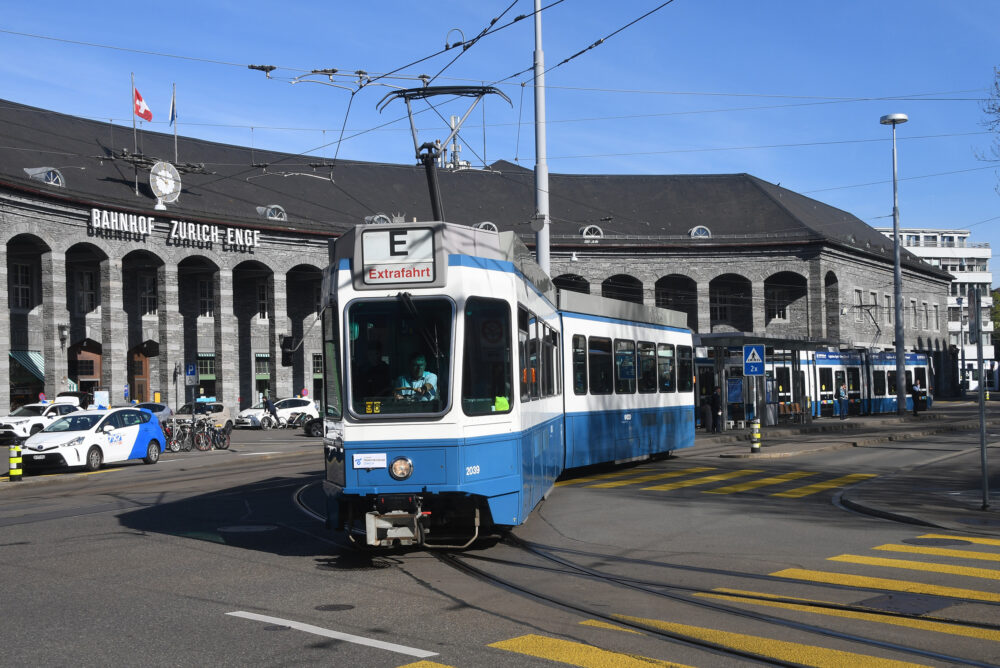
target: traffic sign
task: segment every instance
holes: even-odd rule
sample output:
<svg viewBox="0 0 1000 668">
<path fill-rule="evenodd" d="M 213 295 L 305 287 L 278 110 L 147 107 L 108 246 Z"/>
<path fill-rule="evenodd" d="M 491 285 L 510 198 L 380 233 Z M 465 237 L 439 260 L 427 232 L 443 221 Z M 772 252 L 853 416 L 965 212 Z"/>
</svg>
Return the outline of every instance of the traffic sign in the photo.
<svg viewBox="0 0 1000 668">
<path fill-rule="evenodd" d="M 129 401 L 129 387 L 128 383 L 125 383 L 123 387 L 123 397 L 125 401 Z"/>
<path fill-rule="evenodd" d="M 764 366 L 764 344 L 756 345 L 743 345 L 744 376 L 761 376 L 765 375 Z"/>
<path fill-rule="evenodd" d="M 190 364 L 186 364 L 185 373 L 185 386 L 198 386 L 198 378 L 197 365 L 192 363 Z"/>
</svg>

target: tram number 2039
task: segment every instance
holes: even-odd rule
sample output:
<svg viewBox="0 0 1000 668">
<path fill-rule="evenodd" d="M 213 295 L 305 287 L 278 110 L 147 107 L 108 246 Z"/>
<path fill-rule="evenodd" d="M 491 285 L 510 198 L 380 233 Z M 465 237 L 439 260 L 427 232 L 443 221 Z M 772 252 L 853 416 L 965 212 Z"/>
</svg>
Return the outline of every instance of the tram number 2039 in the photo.
<svg viewBox="0 0 1000 668">
<path fill-rule="evenodd" d="M 465 475 L 469 476 L 480 475 L 480 465 L 473 465 L 465 467 Z"/>
</svg>

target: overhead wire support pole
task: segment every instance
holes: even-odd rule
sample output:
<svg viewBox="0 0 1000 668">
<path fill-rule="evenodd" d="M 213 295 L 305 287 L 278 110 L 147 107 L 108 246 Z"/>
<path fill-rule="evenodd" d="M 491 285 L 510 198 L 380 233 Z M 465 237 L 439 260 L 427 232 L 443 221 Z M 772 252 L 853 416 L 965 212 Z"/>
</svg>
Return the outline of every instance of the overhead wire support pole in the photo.
<svg viewBox="0 0 1000 668">
<path fill-rule="evenodd" d="M 536 164 L 535 168 L 536 236 L 536 258 L 539 265 L 546 275 L 550 274 L 549 182 L 546 146 L 545 87 L 544 79 L 545 70 L 542 46 L 541 0 L 535 0 L 534 26 L 535 30 L 534 75 L 535 135 Z"/>
<path fill-rule="evenodd" d="M 975 309 L 975 318 L 970 320 L 970 330 L 974 332 L 976 340 L 978 377 L 979 421 L 982 487 L 982 509 L 986 511 L 989 507 L 989 473 L 987 457 L 987 439 L 985 413 L 985 377 L 983 373 L 983 352 L 981 316 L 982 312 L 980 289 L 978 283 L 973 290 L 973 297 Z M 970 308 L 970 317 L 973 312 Z"/>
</svg>

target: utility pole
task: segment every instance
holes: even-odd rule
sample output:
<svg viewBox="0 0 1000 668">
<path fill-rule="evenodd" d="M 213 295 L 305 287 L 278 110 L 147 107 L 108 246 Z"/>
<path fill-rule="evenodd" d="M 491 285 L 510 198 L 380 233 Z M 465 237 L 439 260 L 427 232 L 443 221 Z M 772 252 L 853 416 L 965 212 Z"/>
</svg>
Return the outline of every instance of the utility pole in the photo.
<svg viewBox="0 0 1000 668">
<path fill-rule="evenodd" d="M 970 332 L 974 333 L 977 351 L 977 367 L 979 375 L 978 389 L 979 407 L 980 442 L 982 481 L 982 510 L 989 509 L 989 488 L 987 454 L 985 411 L 985 378 L 983 374 L 983 354 L 981 316 L 981 300 L 979 284 L 974 285 L 972 300 L 976 308 L 974 318 L 970 309 Z"/>
<path fill-rule="evenodd" d="M 546 275 L 550 274 L 549 184 L 546 149 L 545 93 L 544 76 L 544 57 L 542 47 L 541 0 L 534 0 L 535 12 L 534 16 L 535 34 L 534 67 L 535 135 L 536 160 L 535 175 L 536 197 L 536 260 Z"/>
</svg>

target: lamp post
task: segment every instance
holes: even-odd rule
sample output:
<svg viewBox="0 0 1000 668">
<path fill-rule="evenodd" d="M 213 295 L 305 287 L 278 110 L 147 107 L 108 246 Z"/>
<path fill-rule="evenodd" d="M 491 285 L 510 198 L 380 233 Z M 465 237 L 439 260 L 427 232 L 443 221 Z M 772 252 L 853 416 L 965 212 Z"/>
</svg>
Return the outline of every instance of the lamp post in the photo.
<svg viewBox="0 0 1000 668">
<path fill-rule="evenodd" d="M 893 222 L 894 292 L 895 334 L 897 414 L 904 414 L 906 407 L 905 399 L 906 393 L 902 286 L 900 254 L 900 241 L 897 174 L 896 137 L 896 125 L 907 122 L 908 115 L 900 113 L 884 115 L 880 119 L 880 124 L 892 126 L 893 207 Z"/>
</svg>

